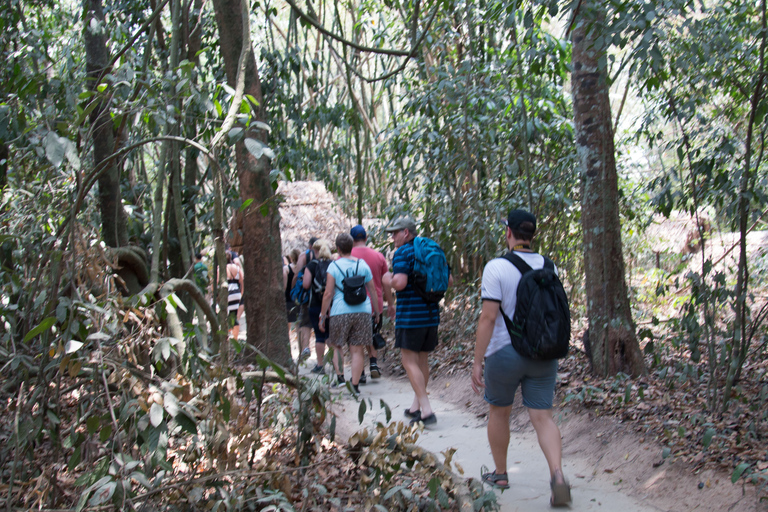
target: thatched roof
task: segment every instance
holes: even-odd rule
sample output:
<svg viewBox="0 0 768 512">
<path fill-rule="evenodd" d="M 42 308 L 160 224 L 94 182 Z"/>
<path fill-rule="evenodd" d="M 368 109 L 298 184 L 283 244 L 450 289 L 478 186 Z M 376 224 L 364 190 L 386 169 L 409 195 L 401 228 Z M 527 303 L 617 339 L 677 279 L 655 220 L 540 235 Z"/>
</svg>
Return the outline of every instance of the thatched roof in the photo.
<svg viewBox="0 0 768 512">
<path fill-rule="evenodd" d="M 284 197 L 279 209 L 281 217 L 280 226 L 283 254 L 288 254 L 293 248 L 306 249 L 309 238 L 313 236 L 330 240 L 332 244 L 339 233 L 349 230 L 356 222 L 343 212 L 334 195 L 328 191 L 322 182 L 312 181 L 298 181 L 294 182 L 280 182 L 276 192 Z"/>
</svg>

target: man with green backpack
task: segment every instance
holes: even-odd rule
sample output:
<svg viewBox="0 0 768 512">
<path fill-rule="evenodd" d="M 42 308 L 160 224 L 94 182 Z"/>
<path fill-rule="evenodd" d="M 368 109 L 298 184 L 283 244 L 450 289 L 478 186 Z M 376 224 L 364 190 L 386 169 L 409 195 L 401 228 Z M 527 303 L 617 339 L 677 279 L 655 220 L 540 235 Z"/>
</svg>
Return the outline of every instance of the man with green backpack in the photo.
<svg viewBox="0 0 768 512">
<path fill-rule="evenodd" d="M 396 311 L 389 310 L 390 319 L 395 317 L 395 347 L 401 349 L 401 360 L 415 394 L 412 404 L 405 411 L 405 416 L 411 419 L 412 424 L 421 422 L 425 425 L 435 424 L 437 420 L 427 396 L 427 386 L 429 378 L 428 354 L 436 348 L 438 342 L 439 304 L 452 280 L 444 252 L 432 239 L 417 236 L 416 224 L 410 216 L 404 216 L 397 219 L 385 230 L 391 234 L 396 250 L 392 264 L 393 270 L 383 277 L 382 282 L 385 288 L 390 286 L 396 290 Z"/>
</svg>

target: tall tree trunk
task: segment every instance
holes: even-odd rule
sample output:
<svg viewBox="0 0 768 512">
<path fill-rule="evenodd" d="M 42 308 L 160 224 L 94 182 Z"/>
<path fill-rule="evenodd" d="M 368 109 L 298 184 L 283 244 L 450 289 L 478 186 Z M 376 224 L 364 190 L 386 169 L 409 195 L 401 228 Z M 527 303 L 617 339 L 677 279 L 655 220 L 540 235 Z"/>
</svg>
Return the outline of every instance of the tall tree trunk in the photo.
<svg viewBox="0 0 768 512">
<path fill-rule="evenodd" d="M 602 376 L 616 375 L 619 371 L 634 376 L 645 373 L 644 361 L 638 343 L 632 318 L 625 276 L 618 205 L 618 182 L 606 70 L 606 47 L 597 43 L 605 14 L 597 1 L 585 0 L 575 17 L 572 38 L 573 45 L 572 76 L 576 144 L 581 167 L 582 197 L 582 219 L 584 243 L 584 256 L 589 334 L 595 373 Z"/>
<path fill-rule="evenodd" d="M 239 141 L 235 149 L 241 196 L 243 200 L 253 199 L 253 203 L 244 211 L 243 232 L 244 243 L 243 247 L 245 282 L 244 298 L 247 323 L 247 341 L 277 362 L 285 364 L 291 360 L 282 282 L 281 241 L 279 227 L 280 216 L 269 176 L 271 165 L 270 159 L 263 155 L 258 159 L 246 149 L 244 142 Z M 214 0 L 214 7 L 219 29 L 221 52 L 229 85 L 236 88 L 239 61 L 243 40 L 243 25 L 241 0 Z M 254 55 L 252 50 L 246 59 L 245 72 L 245 94 L 252 96 L 259 103 L 254 112 L 256 120 L 263 121 L 263 97 Z M 245 137 L 258 140 L 266 145 L 267 133 L 260 129 L 247 129 Z"/>
<path fill-rule="evenodd" d="M 98 180 L 99 202 L 102 225 L 102 236 L 108 247 L 118 247 L 126 245 L 127 239 L 125 225 L 125 217 L 121 201 L 119 168 L 114 160 L 105 162 L 114 151 L 114 133 L 107 102 L 93 99 L 101 103 L 90 113 L 94 145 L 94 166 L 107 165 Z M 86 66 L 90 90 L 96 91 L 99 77 L 106 74 L 106 69 L 109 64 L 109 58 L 107 46 L 107 29 L 101 0 L 86 0 L 86 9 L 84 24 L 84 37 L 86 53 Z M 91 20 L 97 21 L 92 25 Z"/>
</svg>

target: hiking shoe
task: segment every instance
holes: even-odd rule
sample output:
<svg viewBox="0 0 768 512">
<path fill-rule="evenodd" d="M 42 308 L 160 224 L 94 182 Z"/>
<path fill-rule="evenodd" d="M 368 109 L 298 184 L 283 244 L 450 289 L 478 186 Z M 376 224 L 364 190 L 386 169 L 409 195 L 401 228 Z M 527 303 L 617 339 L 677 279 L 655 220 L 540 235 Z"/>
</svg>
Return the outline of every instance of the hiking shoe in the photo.
<svg viewBox="0 0 768 512">
<path fill-rule="evenodd" d="M 420 414 L 418 418 L 413 418 L 410 423 L 410 425 L 415 425 L 421 423 L 426 426 L 428 425 L 432 425 L 436 424 L 437 420 L 434 413 L 422 418 Z"/>
<path fill-rule="evenodd" d="M 299 360 L 301 362 L 302 362 L 310 357 L 311 353 L 309 348 L 308 347 L 304 349 L 303 349 L 300 355 Z"/>
<path fill-rule="evenodd" d="M 319 375 L 325 375 L 324 368 L 323 366 L 318 364 L 311 370 L 311 373 Z"/>
<path fill-rule="evenodd" d="M 358 395 L 360 394 L 359 386 L 353 384 L 352 387 L 354 391 L 355 394 Z"/>
<path fill-rule="evenodd" d="M 337 377 L 335 381 L 331 383 L 331 387 L 334 388 L 344 387 L 346 383 L 345 379 L 343 375 L 337 375 Z"/>
<path fill-rule="evenodd" d="M 365 373 L 363 372 L 360 377 L 359 384 L 366 384 L 367 382 L 367 378 Z"/>
<path fill-rule="evenodd" d="M 377 364 L 378 363 L 371 363 L 370 366 L 370 371 L 371 377 L 372 379 L 376 379 L 380 378 L 381 374 L 380 370 Z"/>
</svg>

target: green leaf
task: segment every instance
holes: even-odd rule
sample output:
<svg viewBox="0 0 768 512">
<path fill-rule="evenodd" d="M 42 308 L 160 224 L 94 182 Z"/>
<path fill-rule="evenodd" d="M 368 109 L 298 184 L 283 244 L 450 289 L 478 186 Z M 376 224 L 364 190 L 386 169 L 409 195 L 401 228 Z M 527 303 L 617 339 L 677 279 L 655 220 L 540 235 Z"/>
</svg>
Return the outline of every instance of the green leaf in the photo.
<svg viewBox="0 0 768 512">
<path fill-rule="evenodd" d="M 329 430 L 330 441 L 333 443 L 335 439 L 336 427 L 336 416 L 332 415 L 330 423 Z"/>
<path fill-rule="evenodd" d="M 380 405 L 385 411 L 386 423 L 388 424 L 391 420 L 392 415 L 391 410 L 387 403 L 382 399 L 380 401 Z"/>
<path fill-rule="evenodd" d="M 254 199 L 252 198 L 250 198 L 243 202 L 244 203 L 240 206 L 239 211 L 241 212 L 248 208 L 254 201 Z"/>
<path fill-rule="evenodd" d="M 52 316 L 45 319 L 37 326 L 28 332 L 24 338 L 22 342 L 26 343 L 35 337 L 51 328 L 56 322 L 56 316 Z"/>
<path fill-rule="evenodd" d="M 46 412 L 46 415 L 49 421 L 52 425 L 58 425 L 60 422 L 59 418 L 56 415 L 53 410 L 48 409 Z"/>
<path fill-rule="evenodd" d="M 182 409 L 173 419 L 181 426 L 183 430 L 193 435 L 197 433 L 197 425 L 194 418 L 188 413 Z"/>
<path fill-rule="evenodd" d="M 242 139 L 245 132 L 242 127 L 234 127 L 228 132 L 228 136 L 230 143 L 238 142 Z"/>
<path fill-rule="evenodd" d="M 437 492 L 440 487 L 440 480 L 438 477 L 434 477 L 429 481 L 428 486 L 428 488 L 430 492 L 430 497 L 435 498 L 437 494 Z"/>
<path fill-rule="evenodd" d="M 251 154 L 254 158 L 258 160 L 263 156 L 264 152 L 265 144 L 260 141 L 256 139 L 250 138 L 245 138 L 244 143 L 246 148 Z"/>
<path fill-rule="evenodd" d="M 157 427 L 162 422 L 163 418 L 164 410 L 162 406 L 157 403 L 153 403 L 150 409 L 149 416 L 150 414 L 150 422 L 152 426 Z"/>
<path fill-rule="evenodd" d="M 712 441 L 714 434 L 715 436 L 716 430 L 713 428 L 708 428 L 705 432 L 702 441 L 703 447 L 708 448 Z"/>
<path fill-rule="evenodd" d="M 60 167 L 65 157 L 67 148 L 65 143 L 66 139 L 59 137 L 55 132 L 48 132 L 44 139 L 43 143 L 45 147 L 45 154 L 47 159 L 52 163 L 54 167 Z"/>
<path fill-rule="evenodd" d="M 401 491 L 405 489 L 404 488 L 401 484 L 390 489 L 383 497 L 384 501 L 388 500 L 393 497 L 396 493 Z"/>
<path fill-rule="evenodd" d="M 737 465 L 731 477 L 732 483 L 736 483 L 739 479 L 750 466 L 750 464 L 746 463 L 742 463 Z"/>
<path fill-rule="evenodd" d="M 65 346 L 65 353 L 67 354 L 71 354 L 75 352 L 81 348 L 84 344 L 82 342 L 75 340 L 69 340 Z"/>
<path fill-rule="evenodd" d="M 89 506 L 97 506 L 110 500 L 115 491 L 116 486 L 118 482 L 110 481 L 105 484 L 96 490 L 93 495 L 89 502 Z"/>
<path fill-rule="evenodd" d="M 632 387 L 631 383 L 627 385 L 625 392 L 624 399 L 624 403 L 626 404 L 630 402 L 631 396 Z"/>
<path fill-rule="evenodd" d="M 224 421 L 227 422 L 230 420 L 231 407 L 231 403 L 227 397 L 221 394 L 221 405 L 220 409 L 221 409 Z"/>
<path fill-rule="evenodd" d="M 76 468 L 79 463 L 81 459 L 81 446 L 77 446 L 74 451 L 68 462 L 68 468 L 71 472 Z"/>
<path fill-rule="evenodd" d="M 249 378 L 244 381 L 244 393 L 247 404 L 248 403 L 252 400 L 253 396 L 253 380 Z"/>
<path fill-rule="evenodd" d="M 100 422 L 99 418 L 95 416 L 91 416 L 86 420 L 86 424 L 87 428 L 89 434 L 93 434 L 97 432 L 99 428 Z"/>
<path fill-rule="evenodd" d="M 106 424 L 101 430 L 99 434 L 99 438 L 101 442 L 105 442 L 111 437 L 112 433 L 112 428 L 111 424 Z"/>
<path fill-rule="evenodd" d="M 360 424 L 362 424 L 367 408 L 367 406 L 365 400 L 361 400 L 358 412 L 358 419 Z"/>
<path fill-rule="evenodd" d="M 662 453 L 662 458 L 665 459 L 669 457 L 671 453 L 671 449 L 668 447 L 664 447 Z"/>
</svg>

